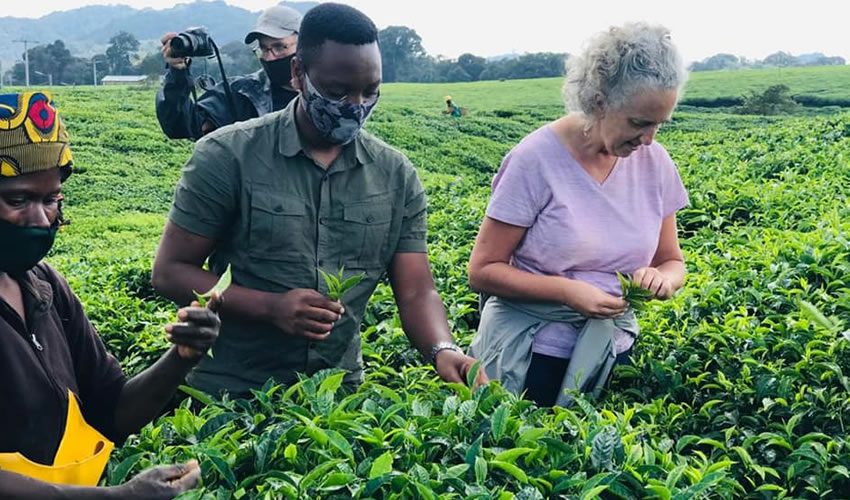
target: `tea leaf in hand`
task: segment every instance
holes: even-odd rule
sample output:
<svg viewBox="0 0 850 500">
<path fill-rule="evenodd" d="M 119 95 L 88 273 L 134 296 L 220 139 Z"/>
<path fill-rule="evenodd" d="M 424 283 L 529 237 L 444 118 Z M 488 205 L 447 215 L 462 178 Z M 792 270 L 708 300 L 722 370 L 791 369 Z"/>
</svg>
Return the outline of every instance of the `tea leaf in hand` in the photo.
<svg viewBox="0 0 850 500">
<path fill-rule="evenodd" d="M 479 371 L 481 367 L 480 361 L 475 361 L 475 363 L 471 366 L 466 375 L 466 382 L 468 388 L 473 388 L 475 382 Z"/>
<path fill-rule="evenodd" d="M 358 285 L 365 277 L 365 273 L 361 273 L 350 277 L 347 279 L 344 278 L 344 266 L 336 274 L 332 274 L 319 269 L 320 274 L 324 280 L 328 289 L 328 297 L 332 300 L 339 302 L 347 292 Z"/>
<path fill-rule="evenodd" d="M 623 299 L 628 303 L 629 307 L 635 311 L 641 311 L 646 308 L 646 304 L 653 296 L 652 292 L 639 286 L 639 285 L 632 280 L 630 276 L 617 272 L 617 276 L 621 286 Z"/>
<path fill-rule="evenodd" d="M 232 281 L 231 265 L 229 263 L 225 271 L 214 286 L 205 293 L 201 294 L 193 290 L 196 300 L 200 303 L 201 307 L 207 307 L 208 299 L 216 295 L 220 298 L 229 287 L 231 285 Z M 211 348 L 207 352 L 207 356 L 210 358 L 214 358 L 214 354 Z"/>
<path fill-rule="evenodd" d="M 198 301 L 202 307 L 206 307 L 207 301 L 210 298 L 216 293 L 220 298 L 227 289 L 228 289 L 232 282 L 231 266 L 228 264 L 227 268 L 213 288 L 202 294 L 196 291 L 193 291 Z"/>
</svg>

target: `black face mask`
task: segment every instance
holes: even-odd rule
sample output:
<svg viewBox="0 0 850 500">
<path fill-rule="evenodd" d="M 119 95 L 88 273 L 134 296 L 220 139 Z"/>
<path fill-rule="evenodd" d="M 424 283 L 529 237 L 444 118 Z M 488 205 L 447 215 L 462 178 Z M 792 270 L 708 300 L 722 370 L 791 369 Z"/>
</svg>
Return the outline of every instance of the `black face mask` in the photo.
<svg viewBox="0 0 850 500">
<path fill-rule="evenodd" d="M 0 219 L 0 241 L 4 242 L 0 246 L 0 271 L 13 275 L 20 275 L 32 268 L 45 257 L 53 245 L 59 225 L 58 221 L 49 227 L 33 227 L 19 226 Z"/>
<path fill-rule="evenodd" d="M 291 61 L 295 54 L 293 54 L 282 58 L 270 61 L 262 60 L 260 61 L 262 66 L 272 85 L 280 87 L 291 88 Z"/>
</svg>

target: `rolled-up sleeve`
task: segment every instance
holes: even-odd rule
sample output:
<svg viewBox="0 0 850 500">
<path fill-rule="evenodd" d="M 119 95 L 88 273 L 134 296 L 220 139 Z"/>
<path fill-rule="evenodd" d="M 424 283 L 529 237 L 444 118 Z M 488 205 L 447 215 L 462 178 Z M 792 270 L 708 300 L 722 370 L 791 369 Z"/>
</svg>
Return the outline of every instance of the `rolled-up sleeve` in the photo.
<svg viewBox="0 0 850 500">
<path fill-rule="evenodd" d="M 427 253 L 427 198 L 423 187 L 414 168 L 410 165 L 406 165 L 408 171 L 406 176 L 404 200 L 404 212 L 399 240 L 396 249 L 396 253 Z"/>
</svg>

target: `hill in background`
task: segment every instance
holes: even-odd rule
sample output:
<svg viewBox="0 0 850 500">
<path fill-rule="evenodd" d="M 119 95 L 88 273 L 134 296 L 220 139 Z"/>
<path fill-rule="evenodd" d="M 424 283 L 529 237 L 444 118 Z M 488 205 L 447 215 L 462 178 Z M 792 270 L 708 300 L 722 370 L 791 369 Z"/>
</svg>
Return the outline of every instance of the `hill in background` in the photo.
<svg viewBox="0 0 850 500">
<path fill-rule="evenodd" d="M 162 34 L 171 31 L 179 31 L 191 26 L 205 26 L 220 46 L 235 40 L 241 40 L 254 25 L 259 14 L 236 6 L 229 5 L 220 0 L 176 4 L 170 9 L 157 10 L 149 8 L 137 9 L 123 5 L 99 5 L 52 13 L 36 19 L 8 17 L 0 17 L 0 60 L 5 68 L 9 68 L 24 52 L 24 44 L 12 42 L 21 39 L 33 40 L 45 45 L 61 38 L 75 56 L 89 57 L 104 51 L 111 36 L 121 31 L 132 33 L 144 46 L 156 46 Z M 303 13 L 315 6 L 318 2 L 279 2 Z"/>
</svg>

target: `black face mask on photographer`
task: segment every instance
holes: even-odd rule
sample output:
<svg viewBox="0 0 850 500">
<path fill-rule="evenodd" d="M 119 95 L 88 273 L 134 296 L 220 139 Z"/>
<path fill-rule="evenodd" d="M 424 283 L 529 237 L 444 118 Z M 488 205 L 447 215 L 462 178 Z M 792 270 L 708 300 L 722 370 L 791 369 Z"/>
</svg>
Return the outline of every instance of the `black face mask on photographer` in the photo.
<svg viewBox="0 0 850 500">
<path fill-rule="evenodd" d="M 269 61 L 262 59 L 260 61 L 262 66 L 272 85 L 287 88 L 291 88 L 291 62 L 295 54 L 292 54 L 281 58 Z"/>
</svg>

